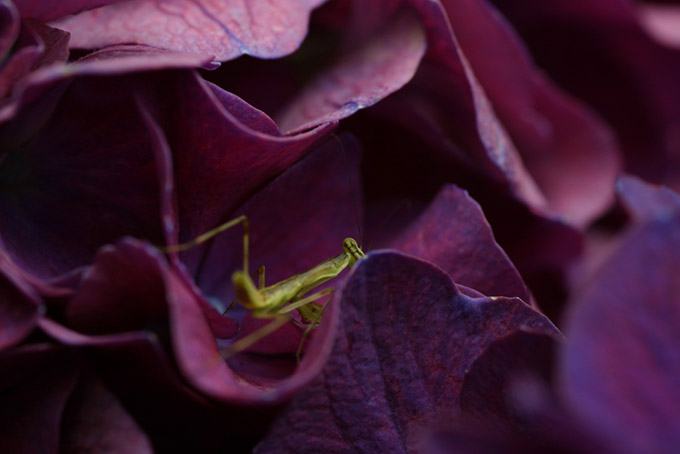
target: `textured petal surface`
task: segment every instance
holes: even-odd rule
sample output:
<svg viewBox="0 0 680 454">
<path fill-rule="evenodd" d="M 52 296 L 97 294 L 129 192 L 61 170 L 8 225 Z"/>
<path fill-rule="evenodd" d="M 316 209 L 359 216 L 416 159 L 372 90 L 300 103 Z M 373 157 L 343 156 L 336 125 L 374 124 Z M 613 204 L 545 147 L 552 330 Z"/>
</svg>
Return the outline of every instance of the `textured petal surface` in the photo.
<svg viewBox="0 0 680 454">
<path fill-rule="evenodd" d="M 72 33 L 72 47 L 97 48 L 120 43 L 137 43 L 165 49 L 212 56 L 219 61 L 229 60 L 245 54 L 266 58 L 274 58 L 289 54 L 297 48 L 306 34 L 308 15 L 322 0 L 307 0 L 303 1 L 281 0 L 272 1 L 216 0 L 170 0 L 161 3 L 149 0 L 135 0 L 119 3 L 86 12 L 58 21 L 53 25 Z"/>
<path fill-rule="evenodd" d="M 505 253 L 496 243 L 491 230 L 478 204 L 464 191 L 454 186 L 445 186 L 418 219 L 412 223 L 397 241 L 393 242 L 392 247 L 427 260 L 443 268 L 456 282 L 475 289 L 486 295 L 517 297 L 526 302 L 530 301 L 529 294 L 519 274 Z"/>
<path fill-rule="evenodd" d="M 554 329 L 548 320 L 517 299 L 497 298 L 470 298 L 461 294 L 447 275 L 431 264 L 395 252 L 379 251 L 370 254 L 354 268 L 341 294 L 342 320 L 332 355 L 319 379 L 302 391 L 275 424 L 256 452 L 360 452 L 364 453 L 407 452 L 417 446 L 422 429 L 431 423 L 441 424 L 452 420 L 459 414 L 460 392 L 466 371 L 490 342 L 523 326 L 544 330 Z"/>
</svg>

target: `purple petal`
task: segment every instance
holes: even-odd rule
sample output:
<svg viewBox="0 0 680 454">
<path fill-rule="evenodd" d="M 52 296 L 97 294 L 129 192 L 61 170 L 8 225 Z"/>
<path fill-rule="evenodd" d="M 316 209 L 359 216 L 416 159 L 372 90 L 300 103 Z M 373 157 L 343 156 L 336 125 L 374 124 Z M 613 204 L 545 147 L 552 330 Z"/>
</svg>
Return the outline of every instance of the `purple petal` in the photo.
<svg viewBox="0 0 680 454">
<path fill-rule="evenodd" d="M 532 430 L 542 422 L 537 416 L 544 416 L 555 403 L 551 398 L 549 385 L 552 381 L 553 360 L 556 348 L 555 341 L 560 340 L 556 332 L 548 332 L 540 333 L 524 331 L 519 331 L 507 337 L 496 341 L 478 358 L 468 372 L 461 393 L 461 409 L 468 415 L 478 420 L 511 428 L 517 431 Z"/>
<path fill-rule="evenodd" d="M 554 330 L 549 321 L 516 298 L 470 298 L 460 294 L 447 274 L 430 264 L 398 253 L 384 251 L 371 253 L 353 269 L 341 295 L 342 321 L 332 356 L 319 379 L 303 390 L 275 424 L 255 452 L 337 452 L 353 450 L 364 452 L 406 452 L 417 443 L 423 427 L 431 423 L 441 424 L 454 419 L 459 412 L 460 393 L 466 370 L 493 340 L 507 335 L 523 326 L 541 330 Z"/>
<path fill-rule="evenodd" d="M 38 316 L 42 310 L 42 304 L 40 298 L 32 287 L 23 281 L 6 261 L 4 254 L 0 252 L 0 351 L 21 341 L 32 331 L 36 323 Z"/>
<path fill-rule="evenodd" d="M 518 297 L 526 302 L 530 301 L 529 293 L 520 276 L 503 250 L 495 243 L 491 229 L 478 204 L 464 191 L 454 186 L 445 186 L 418 219 L 410 225 L 397 241 L 392 244 L 394 248 L 422 258 L 443 268 L 455 282 L 471 287 L 487 295 Z"/>
<path fill-rule="evenodd" d="M 4 61 L 4 60 L 10 51 L 18 35 L 20 27 L 20 24 L 18 12 L 12 2 L 8 0 L 0 0 L 0 61 Z"/>
<path fill-rule="evenodd" d="M 57 452 L 59 447 L 62 413 L 67 400 L 76 382 L 77 375 L 72 356 L 67 352 L 44 344 L 21 347 L 12 351 L 4 352 L 0 356 L 0 368 L 3 372 L 0 382 L 0 445 L 4 451 L 20 454 L 30 454 L 38 452 Z"/>
<path fill-rule="evenodd" d="M 617 191 L 621 200 L 629 214 L 638 222 L 666 218 L 680 213 L 680 195 L 666 187 L 660 187 L 645 182 L 635 177 L 626 176 L 620 178 L 617 182 Z"/>
<path fill-rule="evenodd" d="M 327 122 L 340 120 L 351 115 L 360 109 L 371 106 L 407 83 L 413 76 L 426 49 L 426 38 L 422 25 L 413 13 L 404 13 L 390 20 L 385 27 L 364 43 L 357 49 L 353 49 L 340 61 L 308 85 L 289 105 L 279 117 L 278 123 L 282 130 L 289 132 L 305 130 Z"/>
<path fill-rule="evenodd" d="M 481 1 L 449 0 L 444 3 L 457 38 L 474 71 L 492 102 L 495 110 L 512 138 L 527 168 L 546 196 L 552 209 L 557 211 L 576 224 L 582 225 L 600 215 L 613 201 L 612 185 L 619 168 L 618 151 L 608 128 L 589 110 L 555 86 L 534 68 L 525 50 L 514 32 L 496 12 Z"/>
<path fill-rule="evenodd" d="M 53 20 L 61 17 L 81 12 L 90 9 L 123 1 L 125 0 L 63 0 L 56 3 L 55 2 L 40 0 L 14 0 L 21 14 L 21 18 L 30 18 L 45 21 Z"/>
<path fill-rule="evenodd" d="M 205 55 L 213 55 L 218 61 L 226 61 L 245 54 L 266 58 L 274 58 L 289 54 L 297 48 L 306 34 L 308 17 L 311 10 L 319 4 L 321 0 L 292 1 L 288 0 L 239 2 L 234 1 L 202 0 L 198 1 L 182 0 L 165 1 L 161 4 L 147 0 L 135 0 L 119 3 L 89 11 L 58 21 L 53 25 L 72 33 L 72 47 L 97 48 L 119 43 L 138 43 L 169 50 Z"/>
<path fill-rule="evenodd" d="M 105 386 L 99 379 L 92 375 L 81 375 L 78 384 L 65 409 L 60 442 L 60 451 L 68 453 L 81 453 L 92 452 L 113 454 L 120 453 L 140 454 L 153 452 L 152 447 L 147 437 L 117 399 Z"/>
<path fill-rule="evenodd" d="M 680 252 L 680 218 L 676 215 L 636 225 L 625 235 L 618 250 L 612 254 L 582 293 L 573 302 L 565 330 L 569 339 L 561 361 L 564 399 L 570 408 L 619 452 L 674 452 L 680 442 L 680 393 L 677 383 L 680 372 L 680 336 L 677 328 L 680 324 Z"/>
<path fill-rule="evenodd" d="M 461 408 L 464 414 L 464 420 L 455 427 L 451 427 L 434 434 L 430 442 L 433 446 L 428 452 L 454 453 L 469 452 L 524 452 L 529 453 L 560 452 L 569 453 L 608 452 L 581 427 L 577 425 L 561 407 L 552 389 L 554 357 L 558 346 L 564 339 L 556 332 L 538 332 L 530 330 L 519 330 L 506 337 L 494 341 L 474 363 L 467 374 L 461 393 Z"/>
</svg>

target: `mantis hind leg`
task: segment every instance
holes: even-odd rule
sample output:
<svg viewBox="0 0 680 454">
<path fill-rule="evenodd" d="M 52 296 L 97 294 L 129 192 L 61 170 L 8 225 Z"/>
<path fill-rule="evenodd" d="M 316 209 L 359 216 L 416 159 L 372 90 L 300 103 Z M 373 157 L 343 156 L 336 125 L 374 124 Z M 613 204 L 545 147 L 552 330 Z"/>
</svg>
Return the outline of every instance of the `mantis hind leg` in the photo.
<svg viewBox="0 0 680 454">
<path fill-rule="evenodd" d="M 173 253 L 185 251 L 212 239 L 219 234 L 241 223 L 243 226 L 243 270 L 245 273 L 249 273 L 249 224 L 247 216 L 241 215 L 214 228 L 202 234 L 187 242 L 171 245 L 159 249 L 166 253 Z M 262 277 L 265 275 L 262 272 Z"/>
<path fill-rule="evenodd" d="M 271 321 L 271 322 L 233 343 L 228 347 L 220 352 L 225 359 L 245 350 L 260 340 L 266 337 L 274 332 L 291 320 L 291 316 L 278 316 Z"/>
</svg>

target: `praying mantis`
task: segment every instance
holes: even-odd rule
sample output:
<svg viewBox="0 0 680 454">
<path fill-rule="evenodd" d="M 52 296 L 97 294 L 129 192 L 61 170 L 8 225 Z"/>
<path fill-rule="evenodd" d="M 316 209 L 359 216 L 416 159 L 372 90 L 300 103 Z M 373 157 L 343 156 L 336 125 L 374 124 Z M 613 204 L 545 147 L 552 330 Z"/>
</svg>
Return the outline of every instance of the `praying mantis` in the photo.
<svg viewBox="0 0 680 454">
<path fill-rule="evenodd" d="M 347 237 L 343 242 L 343 252 L 322 262 L 306 271 L 271 285 L 265 286 L 264 266 L 258 268 L 258 286 L 256 287 L 249 273 L 249 223 L 245 214 L 222 224 L 188 242 L 169 246 L 164 249 L 166 253 L 180 252 L 194 247 L 239 224 L 243 225 L 243 269 L 233 272 L 232 281 L 237 297 L 227 311 L 238 301 L 256 318 L 270 318 L 272 322 L 233 343 L 223 354 L 225 358 L 246 349 L 288 322 L 292 321 L 306 328 L 295 356 L 299 363 L 305 339 L 310 331 L 319 324 L 326 306 L 320 306 L 314 303 L 324 296 L 332 293 L 333 289 L 326 289 L 310 294 L 310 292 L 329 280 L 335 278 L 346 268 L 351 267 L 365 255 L 356 241 Z M 299 322 L 288 314 L 296 309 L 301 317 Z"/>
</svg>

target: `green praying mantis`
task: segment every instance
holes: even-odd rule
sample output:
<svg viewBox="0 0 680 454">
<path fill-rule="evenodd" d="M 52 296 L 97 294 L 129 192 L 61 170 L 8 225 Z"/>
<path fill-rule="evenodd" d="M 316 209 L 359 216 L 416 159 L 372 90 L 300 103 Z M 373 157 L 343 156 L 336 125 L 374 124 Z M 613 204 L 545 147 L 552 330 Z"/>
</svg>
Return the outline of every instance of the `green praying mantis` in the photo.
<svg viewBox="0 0 680 454">
<path fill-rule="evenodd" d="M 309 293 L 324 283 L 336 277 L 346 268 L 351 267 L 365 255 L 356 241 L 347 237 L 343 242 L 343 252 L 322 262 L 306 271 L 271 285 L 265 285 L 265 271 L 263 266 L 258 268 L 258 287 L 249 274 L 249 224 L 247 216 L 243 215 L 220 225 L 188 242 L 169 246 L 163 249 L 166 253 L 181 252 L 196 246 L 239 224 L 243 225 L 243 268 L 234 272 L 232 277 L 236 298 L 225 313 L 238 301 L 242 306 L 251 311 L 252 316 L 257 318 L 274 319 L 270 323 L 231 344 L 222 354 L 226 358 L 244 350 L 290 321 L 306 328 L 302 336 L 296 355 L 299 363 L 305 338 L 320 322 L 326 306 L 315 304 L 323 297 L 333 292 L 333 289 L 326 289 L 310 294 Z M 300 322 L 288 314 L 296 310 L 300 314 Z"/>
</svg>

